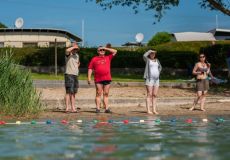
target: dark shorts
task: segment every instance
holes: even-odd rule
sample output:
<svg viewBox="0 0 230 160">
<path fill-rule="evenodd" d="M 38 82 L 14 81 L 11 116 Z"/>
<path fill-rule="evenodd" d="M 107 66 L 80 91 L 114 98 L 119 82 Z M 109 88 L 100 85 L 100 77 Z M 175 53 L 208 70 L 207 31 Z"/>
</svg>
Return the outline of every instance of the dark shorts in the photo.
<svg viewBox="0 0 230 160">
<path fill-rule="evenodd" d="M 94 83 L 96 84 L 109 85 L 111 82 L 111 80 L 104 80 L 106 81 L 101 81 Z"/>
<path fill-rule="evenodd" d="M 74 94 L 77 93 L 79 87 L 78 76 L 74 75 L 65 74 L 65 85 L 66 93 L 70 94 Z"/>
<path fill-rule="evenodd" d="M 201 80 L 198 79 L 196 83 L 197 87 L 197 91 L 208 91 L 209 87 L 209 80 L 205 79 L 199 79 Z"/>
</svg>

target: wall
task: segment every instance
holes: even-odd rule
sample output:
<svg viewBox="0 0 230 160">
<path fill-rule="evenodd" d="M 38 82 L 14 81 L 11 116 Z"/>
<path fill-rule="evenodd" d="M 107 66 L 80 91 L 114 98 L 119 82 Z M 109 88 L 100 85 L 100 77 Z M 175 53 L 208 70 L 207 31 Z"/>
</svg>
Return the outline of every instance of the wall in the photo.
<svg viewBox="0 0 230 160">
<path fill-rule="evenodd" d="M 0 33 L 0 42 L 4 42 L 4 47 L 8 47 L 10 46 L 18 48 L 22 48 L 23 46 L 23 42 L 31 42 L 38 43 L 38 47 L 49 47 L 49 42 L 54 42 L 56 38 L 57 40 L 57 42 L 62 42 L 66 43 L 66 46 L 69 46 L 71 42 L 70 41 L 66 35 L 58 33 L 52 33 L 34 32 L 17 32 L 9 33 L 11 32 L 8 32 L 4 33 Z"/>
</svg>

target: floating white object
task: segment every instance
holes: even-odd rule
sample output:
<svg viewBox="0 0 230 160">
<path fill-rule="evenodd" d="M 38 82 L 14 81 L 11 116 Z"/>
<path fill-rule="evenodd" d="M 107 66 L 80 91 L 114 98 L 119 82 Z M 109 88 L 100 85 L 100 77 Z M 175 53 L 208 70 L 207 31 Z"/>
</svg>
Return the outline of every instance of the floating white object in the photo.
<svg viewBox="0 0 230 160">
<path fill-rule="evenodd" d="M 135 37 L 136 41 L 139 43 L 143 41 L 144 37 L 143 33 L 137 33 Z"/>
<path fill-rule="evenodd" d="M 140 120 L 140 123 L 144 123 L 145 121 L 144 120 Z"/>
<path fill-rule="evenodd" d="M 203 122 L 208 122 L 208 119 L 202 119 Z"/>
<path fill-rule="evenodd" d="M 77 123 L 82 123 L 82 120 L 77 120 Z"/>
<path fill-rule="evenodd" d="M 20 17 L 16 19 L 15 23 L 15 27 L 18 29 L 22 28 L 24 23 L 24 22 L 23 18 Z"/>
<path fill-rule="evenodd" d="M 21 121 L 16 121 L 16 124 L 21 124 Z"/>
</svg>

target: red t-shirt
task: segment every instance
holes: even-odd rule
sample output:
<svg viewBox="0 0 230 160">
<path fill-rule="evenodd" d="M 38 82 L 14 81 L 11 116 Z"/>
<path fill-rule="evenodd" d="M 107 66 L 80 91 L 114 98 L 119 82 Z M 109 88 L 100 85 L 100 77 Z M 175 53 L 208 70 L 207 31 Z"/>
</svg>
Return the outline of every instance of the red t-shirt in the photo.
<svg viewBox="0 0 230 160">
<path fill-rule="evenodd" d="M 114 57 L 113 54 L 108 54 L 110 55 L 100 56 L 96 56 L 92 58 L 89 64 L 88 69 L 90 69 L 94 70 L 94 81 L 97 82 L 108 80 L 111 80 L 111 73 L 110 69 L 111 63 L 112 58 Z"/>
</svg>

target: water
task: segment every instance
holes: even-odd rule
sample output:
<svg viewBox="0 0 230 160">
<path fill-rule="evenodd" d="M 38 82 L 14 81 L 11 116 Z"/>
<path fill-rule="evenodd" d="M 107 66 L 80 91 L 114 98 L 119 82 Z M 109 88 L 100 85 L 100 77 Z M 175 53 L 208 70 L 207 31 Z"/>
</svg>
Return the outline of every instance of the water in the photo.
<svg viewBox="0 0 230 160">
<path fill-rule="evenodd" d="M 202 122 L 202 118 L 198 117 L 177 117 L 177 122 L 169 122 L 173 117 L 161 117 L 161 123 L 157 123 L 151 120 L 155 118 L 143 117 L 138 117 L 128 118 L 130 122 L 138 122 L 136 123 L 122 124 L 123 118 L 113 118 L 114 121 L 122 123 L 116 124 L 93 123 L 93 119 L 88 118 L 84 118 L 82 125 L 75 122 L 65 125 L 60 123 L 60 120 L 56 120 L 56 124 L 46 125 L 48 124 L 34 124 L 8 125 L 0 126 L 0 159 L 9 160 L 35 160 L 39 159 L 46 160 L 64 160 L 87 159 L 104 159 L 115 160 L 119 159 L 130 160 L 142 159 L 151 160 L 158 160 L 162 159 L 169 160 L 191 159 L 200 160 L 206 159 L 211 160 L 227 160 L 230 156 L 230 116 L 223 117 L 226 121 L 218 123 L 213 122 L 217 116 L 208 117 L 209 123 Z M 187 118 L 193 118 L 193 123 L 189 124 L 185 122 Z M 149 120 L 149 123 L 138 123 L 140 119 Z M 108 120 L 103 117 L 103 121 Z"/>
</svg>

